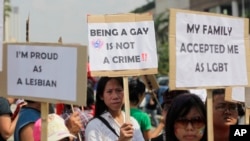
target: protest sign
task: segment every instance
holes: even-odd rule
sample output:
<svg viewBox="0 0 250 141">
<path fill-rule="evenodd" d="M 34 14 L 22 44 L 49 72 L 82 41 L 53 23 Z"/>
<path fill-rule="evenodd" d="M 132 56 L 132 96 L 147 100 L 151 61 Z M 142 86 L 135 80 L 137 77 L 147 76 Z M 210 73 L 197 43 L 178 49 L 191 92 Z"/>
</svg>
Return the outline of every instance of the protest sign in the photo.
<svg viewBox="0 0 250 141">
<path fill-rule="evenodd" d="M 232 86 L 244 86 L 248 85 L 249 71 L 249 63 L 246 62 L 249 58 L 249 50 L 248 19 L 209 13 L 201 12 L 194 12 L 172 11 L 170 25 L 170 33 L 169 37 L 170 45 L 170 86 L 171 88 L 192 87 L 209 87 Z"/>
<path fill-rule="evenodd" d="M 2 19 L 4 19 L 3 15 L 4 17 L 3 11 L 4 13 L 4 4 L 3 0 L 0 0 L 0 73 L 2 71 L 3 61 L 2 57 L 3 55 L 3 46 L 2 48 L 3 41 L 4 37 L 3 39 L 4 34 L 4 30 L 3 27 L 4 29 L 3 23 L 4 25 L 4 20 Z"/>
<path fill-rule="evenodd" d="M 73 104 L 85 105 L 86 101 L 86 85 L 87 81 L 86 76 L 87 72 L 87 54 L 86 47 L 78 45 L 69 45 L 46 43 L 5 43 L 4 46 L 4 67 L 3 71 L 0 76 L 1 86 L 1 95 L 6 96 L 20 97 L 29 100 L 41 101 L 53 103 L 58 102 L 68 103 Z"/>
<path fill-rule="evenodd" d="M 233 102 L 238 102 L 245 103 L 245 93 L 247 96 L 246 89 L 248 88 L 244 87 L 228 87 L 224 90 L 226 90 L 225 93 L 226 93 L 225 98 L 226 101 Z"/>
<path fill-rule="evenodd" d="M 246 93 L 245 96 L 245 101 L 246 107 L 250 109 L 250 88 L 248 87 L 246 87 L 245 92 Z"/>
<path fill-rule="evenodd" d="M 155 90 L 159 89 L 159 83 L 158 85 L 157 80 L 155 76 L 156 75 L 142 75 L 141 78 L 145 85 L 148 90 Z"/>
<path fill-rule="evenodd" d="M 246 62 L 249 60 L 249 37 L 248 33 L 249 29 L 249 23 L 248 19 L 204 12 L 191 11 L 175 9 L 170 9 L 169 40 L 170 45 L 169 50 L 170 69 L 169 84 L 170 89 L 190 88 L 207 88 L 207 125 L 208 141 L 213 141 L 214 134 L 213 125 L 213 119 L 212 115 L 213 111 L 212 88 L 232 86 L 245 86 L 249 85 L 249 63 Z"/>
<path fill-rule="evenodd" d="M 88 36 L 89 44 L 88 48 L 89 54 L 90 71 L 92 76 L 108 76 L 112 77 L 123 76 L 125 109 L 125 117 L 126 121 L 130 121 L 130 110 L 128 88 L 128 76 L 135 76 L 153 74 L 157 74 L 158 70 L 158 65 L 156 45 L 155 36 L 154 23 L 151 14 L 117 14 L 115 15 L 89 15 L 87 19 L 88 21 Z"/>
<path fill-rule="evenodd" d="M 148 74 L 156 74 L 158 67 L 156 45 L 155 38 L 154 23 L 151 15 L 147 14 L 119 14 L 115 15 L 88 15 L 88 21 L 89 57 L 90 69 L 92 76 L 128 76 Z"/>
</svg>

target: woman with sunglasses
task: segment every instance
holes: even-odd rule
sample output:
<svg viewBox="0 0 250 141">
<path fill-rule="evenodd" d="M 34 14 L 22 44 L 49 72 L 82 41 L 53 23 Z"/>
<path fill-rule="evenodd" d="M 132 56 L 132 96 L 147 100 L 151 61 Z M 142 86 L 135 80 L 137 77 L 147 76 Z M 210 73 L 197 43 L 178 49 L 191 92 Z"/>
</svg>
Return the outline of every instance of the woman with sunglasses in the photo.
<svg viewBox="0 0 250 141">
<path fill-rule="evenodd" d="M 174 99 L 168 111 L 167 115 L 165 128 L 166 134 L 166 140 L 169 141 L 206 141 L 207 139 L 206 124 L 206 111 L 204 103 L 202 101 L 198 96 L 194 94 L 187 93 L 178 96 Z"/>
</svg>

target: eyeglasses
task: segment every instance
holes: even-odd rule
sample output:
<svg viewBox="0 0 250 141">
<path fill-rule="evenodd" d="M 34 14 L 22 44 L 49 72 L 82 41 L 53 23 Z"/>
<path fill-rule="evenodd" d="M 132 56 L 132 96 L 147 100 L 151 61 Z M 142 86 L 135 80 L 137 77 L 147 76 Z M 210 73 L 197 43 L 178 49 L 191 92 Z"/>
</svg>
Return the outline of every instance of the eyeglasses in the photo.
<svg viewBox="0 0 250 141">
<path fill-rule="evenodd" d="M 192 127 L 195 128 L 199 128 L 203 126 L 204 126 L 205 122 L 205 120 L 203 118 L 199 117 L 194 117 L 190 119 L 184 118 L 179 118 L 174 122 L 179 125 L 181 126 L 179 127 L 186 128 L 189 123 L 191 123 Z"/>
<path fill-rule="evenodd" d="M 231 104 L 221 103 L 223 104 L 219 104 L 214 108 L 217 110 L 223 112 L 227 110 L 232 111 L 230 112 L 234 112 L 238 110 L 237 105 L 235 104 Z"/>
</svg>

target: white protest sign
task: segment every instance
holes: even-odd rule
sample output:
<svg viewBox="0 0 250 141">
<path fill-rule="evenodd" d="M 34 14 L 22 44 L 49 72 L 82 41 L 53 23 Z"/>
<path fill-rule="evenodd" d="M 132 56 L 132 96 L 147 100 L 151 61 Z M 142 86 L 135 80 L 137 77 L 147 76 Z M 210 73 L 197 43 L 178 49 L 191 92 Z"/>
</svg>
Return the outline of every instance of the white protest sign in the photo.
<svg viewBox="0 0 250 141">
<path fill-rule="evenodd" d="M 248 80 L 246 62 L 246 45 L 248 45 L 245 41 L 245 19 L 241 18 L 226 17 L 213 15 L 194 14 L 192 13 L 177 12 L 176 15 L 176 87 L 202 87 L 225 86 L 244 85 L 248 85 Z"/>
<path fill-rule="evenodd" d="M 207 94 L 207 93 L 206 89 L 189 89 L 190 92 L 199 96 L 204 103 L 206 102 Z"/>
<path fill-rule="evenodd" d="M 0 71 L 2 71 L 2 67 L 3 63 L 2 64 L 3 60 L 2 62 L 3 58 L 2 60 L 3 56 L 2 58 L 3 54 L 3 45 L 2 47 L 3 41 L 3 35 L 4 37 L 3 32 L 4 31 L 3 28 L 4 28 L 3 24 L 4 20 L 3 21 L 4 16 L 3 18 L 4 13 L 3 15 L 4 9 L 4 4 L 3 0 L 0 0 Z"/>
<path fill-rule="evenodd" d="M 7 83 L 7 96 L 31 97 L 36 98 L 51 99 L 59 101 L 69 101 L 73 103 L 79 103 L 84 104 L 84 94 L 86 97 L 86 67 L 87 62 L 83 62 L 87 60 L 86 47 L 78 46 L 70 46 L 64 45 L 58 46 L 47 44 L 36 44 L 32 45 L 18 44 L 9 44 L 6 49 L 7 55 L 7 71 L 6 75 Z M 79 58 L 82 61 L 79 64 Z M 85 54 L 83 53 L 85 47 Z M 80 57 L 84 55 L 84 57 Z"/>
<path fill-rule="evenodd" d="M 158 68 L 156 44 L 155 39 L 154 22 L 151 20 L 147 21 L 140 21 L 122 22 L 96 23 L 94 22 L 88 23 L 88 28 L 89 50 L 89 56 L 90 70 L 91 72 L 100 71 L 105 71 L 128 70 L 132 70 Z"/>
<path fill-rule="evenodd" d="M 245 95 L 247 95 L 247 87 L 239 87 L 235 86 L 237 87 L 226 87 L 225 90 L 225 99 L 226 101 L 239 102 L 245 103 L 246 100 Z"/>
<path fill-rule="evenodd" d="M 232 100 L 242 102 L 244 103 L 245 101 L 245 87 L 233 87 L 232 90 Z"/>
</svg>

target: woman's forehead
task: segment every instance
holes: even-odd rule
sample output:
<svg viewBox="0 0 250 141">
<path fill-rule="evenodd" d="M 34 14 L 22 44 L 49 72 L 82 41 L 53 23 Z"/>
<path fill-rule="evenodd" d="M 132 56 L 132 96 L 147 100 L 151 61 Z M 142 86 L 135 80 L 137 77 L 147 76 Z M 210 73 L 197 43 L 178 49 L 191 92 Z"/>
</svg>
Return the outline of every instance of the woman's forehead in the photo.
<svg viewBox="0 0 250 141">
<path fill-rule="evenodd" d="M 120 86 L 121 88 L 121 84 L 118 82 L 119 81 L 115 79 L 111 79 L 106 83 L 106 87 L 105 85 L 106 89 L 108 87 L 115 87 Z"/>
</svg>

